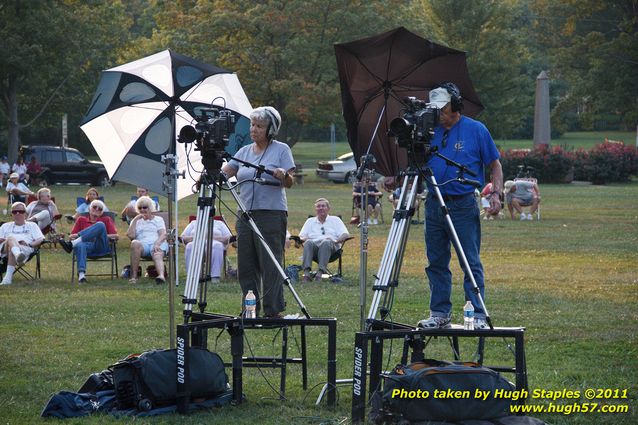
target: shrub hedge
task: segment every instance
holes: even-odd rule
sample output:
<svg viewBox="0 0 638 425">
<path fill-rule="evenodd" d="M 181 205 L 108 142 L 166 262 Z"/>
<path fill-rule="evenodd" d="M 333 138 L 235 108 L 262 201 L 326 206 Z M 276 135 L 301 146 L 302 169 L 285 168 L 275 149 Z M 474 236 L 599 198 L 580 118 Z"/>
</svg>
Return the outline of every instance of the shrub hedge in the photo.
<svg viewBox="0 0 638 425">
<path fill-rule="evenodd" d="M 531 149 L 520 149 L 501 151 L 501 161 L 503 168 L 503 173 L 506 180 L 516 177 L 519 166 L 532 167 L 534 176 L 542 183 L 557 183 L 568 182 L 574 179 L 578 180 L 589 181 L 595 184 L 603 184 L 615 182 L 625 182 L 638 172 L 638 154 L 635 146 L 628 146 L 621 142 L 612 142 L 606 141 L 588 150 L 583 149 L 567 150 L 559 146 L 550 147 L 546 145 L 541 145 Z"/>
</svg>

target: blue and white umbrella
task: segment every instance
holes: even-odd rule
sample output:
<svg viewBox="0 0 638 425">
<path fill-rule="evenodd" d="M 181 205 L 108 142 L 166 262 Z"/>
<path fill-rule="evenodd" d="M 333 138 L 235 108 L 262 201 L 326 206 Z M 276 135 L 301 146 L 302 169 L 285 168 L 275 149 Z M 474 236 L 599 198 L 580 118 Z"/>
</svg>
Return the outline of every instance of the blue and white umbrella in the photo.
<svg viewBox="0 0 638 425">
<path fill-rule="evenodd" d="M 181 127 L 195 124 L 195 116 L 200 115 L 203 108 L 215 107 L 231 111 L 236 120 L 226 150 L 233 155 L 241 146 L 250 143 L 248 116 L 252 108 L 236 75 L 228 70 L 206 64 L 166 49 L 165 51 L 104 71 L 90 107 L 81 125 L 103 163 L 111 179 L 145 187 L 151 191 L 166 196 L 163 180 L 165 165 L 162 161 L 162 155 L 176 154 L 176 172 L 185 172 L 186 179 L 177 178 L 176 201 L 192 194 L 193 185 L 199 176 L 196 171 L 203 171 L 200 152 L 193 149 L 186 150 L 185 145 L 176 142 Z"/>
</svg>

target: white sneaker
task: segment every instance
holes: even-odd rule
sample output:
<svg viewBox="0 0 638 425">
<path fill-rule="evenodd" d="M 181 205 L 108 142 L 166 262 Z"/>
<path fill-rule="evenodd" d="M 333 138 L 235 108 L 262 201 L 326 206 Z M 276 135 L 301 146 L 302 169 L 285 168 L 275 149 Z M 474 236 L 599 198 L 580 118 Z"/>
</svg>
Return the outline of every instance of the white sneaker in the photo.
<svg viewBox="0 0 638 425">
<path fill-rule="evenodd" d="M 374 218 L 376 219 L 373 219 L 373 223 L 371 224 L 378 225 L 378 219 Z"/>
<path fill-rule="evenodd" d="M 27 258 L 25 253 L 21 252 L 17 255 L 16 260 L 16 262 L 18 266 L 23 266 L 25 263 Z"/>
<path fill-rule="evenodd" d="M 527 216 L 527 220 L 533 220 L 533 217 L 531 213 L 528 213 Z"/>
<path fill-rule="evenodd" d="M 526 216 L 526 214 L 525 213 L 521 213 L 520 217 L 520 221 L 523 221 L 527 219 Z"/>
<path fill-rule="evenodd" d="M 485 319 L 482 319 L 476 318 L 474 322 L 474 329 L 477 330 L 486 330 L 491 328 L 489 326 Z"/>
<path fill-rule="evenodd" d="M 437 316 L 431 316 L 427 319 L 425 319 L 418 322 L 417 327 L 422 328 L 428 329 L 445 328 L 451 328 L 451 319 L 449 318 Z"/>
<path fill-rule="evenodd" d="M 372 224 L 372 221 L 369 217 L 367 220 L 367 224 L 369 225 Z"/>
<path fill-rule="evenodd" d="M 12 281 L 8 280 L 6 278 L 4 279 L 0 282 L 0 285 L 11 285 L 12 283 Z"/>
</svg>

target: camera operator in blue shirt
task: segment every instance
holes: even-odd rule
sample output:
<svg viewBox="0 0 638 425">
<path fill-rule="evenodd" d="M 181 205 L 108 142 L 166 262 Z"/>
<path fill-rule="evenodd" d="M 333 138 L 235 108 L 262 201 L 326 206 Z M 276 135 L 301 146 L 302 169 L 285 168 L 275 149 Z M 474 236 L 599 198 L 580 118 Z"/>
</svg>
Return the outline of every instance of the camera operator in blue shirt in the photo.
<svg viewBox="0 0 638 425">
<path fill-rule="evenodd" d="M 489 132 L 484 124 L 461 114 L 462 100 L 459 89 L 452 83 L 443 83 L 429 93 L 430 102 L 440 110 L 439 123 L 436 127 L 431 142 L 432 147 L 437 149 L 440 154 L 466 167 L 476 173 L 482 187 L 484 183 L 484 168 L 489 166 L 492 182 L 492 192 L 489 209 L 490 213 L 497 214 L 501 207 L 500 200 L 503 184 L 502 169 L 497 148 Z M 444 214 L 432 187 L 428 187 L 429 191 L 426 201 L 426 220 L 425 231 L 426 253 L 429 264 L 426 268 L 431 293 L 430 304 L 430 317 L 419 322 L 419 326 L 425 328 L 450 328 L 452 304 L 451 300 L 452 278 L 450 267 L 452 238 Z M 480 260 L 480 250 L 481 236 L 479 206 L 474 193 L 474 187 L 462 183 L 457 180 L 440 187 L 441 193 L 482 298 L 484 299 L 484 282 L 483 267 Z M 457 178 L 458 168 L 450 165 L 440 157 L 433 155 L 427 164 L 438 184 Z M 481 304 L 473 290 L 474 286 L 467 272 L 464 279 L 465 299 L 471 301 L 475 310 L 475 329 L 487 329 L 486 316 Z"/>
</svg>

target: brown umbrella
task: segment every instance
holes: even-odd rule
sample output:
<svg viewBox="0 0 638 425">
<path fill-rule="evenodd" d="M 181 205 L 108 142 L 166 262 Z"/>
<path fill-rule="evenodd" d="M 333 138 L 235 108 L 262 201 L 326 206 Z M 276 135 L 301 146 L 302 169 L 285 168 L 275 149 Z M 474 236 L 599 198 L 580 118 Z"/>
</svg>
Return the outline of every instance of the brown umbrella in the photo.
<svg viewBox="0 0 638 425">
<path fill-rule="evenodd" d="M 387 134 L 389 123 L 401 114 L 405 97 L 412 96 L 427 101 L 429 91 L 445 81 L 454 82 L 459 88 L 463 98 L 464 114 L 475 117 L 483 107 L 473 87 L 466 64 L 466 56 L 464 52 L 433 43 L 409 31 L 402 26 L 393 30 L 371 37 L 346 43 L 334 44 L 341 87 L 343 113 L 347 128 L 348 141 L 357 161 L 368 151 L 368 147 L 372 143 L 371 153 L 376 157 L 376 171 L 387 176 L 396 175 L 398 171 L 406 168 L 408 163 L 405 149 L 399 149 Z"/>
</svg>

